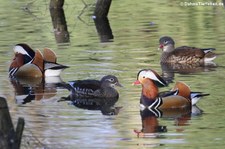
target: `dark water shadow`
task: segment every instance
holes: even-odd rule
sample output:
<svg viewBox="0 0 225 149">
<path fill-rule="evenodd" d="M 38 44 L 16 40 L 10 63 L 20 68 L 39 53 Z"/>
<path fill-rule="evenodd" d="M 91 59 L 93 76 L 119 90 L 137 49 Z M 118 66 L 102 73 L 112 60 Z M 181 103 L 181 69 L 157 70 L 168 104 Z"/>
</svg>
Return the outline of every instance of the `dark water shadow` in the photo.
<svg viewBox="0 0 225 149">
<path fill-rule="evenodd" d="M 179 126 L 186 126 L 191 124 L 189 122 L 193 116 L 199 116 L 201 115 L 203 111 L 199 108 L 196 106 L 192 106 L 192 108 L 190 109 L 167 109 L 163 110 L 155 109 L 150 110 L 148 109 L 141 110 L 140 113 L 142 125 L 142 129 L 140 130 L 135 129 L 134 132 L 136 133 L 138 137 L 163 137 L 159 134 L 162 133 L 164 133 L 168 131 L 167 127 L 165 125 L 161 125 L 159 119 L 159 118 L 169 120 L 171 121 L 172 120 L 174 121 L 174 125 Z M 180 127 L 175 130 L 178 132 L 184 131 L 184 128 Z"/>
<path fill-rule="evenodd" d="M 203 72 L 216 71 L 217 66 L 218 67 L 213 61 L 212 63 L 208 63 L 203 65 L 187 64 L 178 64 L 164 63 L 160 63 L 162 71 L 162 75 L 161 75 L 165 80 L 168 84 L 169 83 L 173 82 L 175 74 L 177 73 L 180 74 L 191 74 Z"/>
<path fill-rule="evenodd" d="M 107 17 L 99 18 L 95 17 L 97 18 L 93 18 L 98 34 L 100 38 L 100 42 L 113 42 L 114 37 L 111 29 L 109 21 Z"/>
<path fill-rule="evenodd" d="M 119 112 L 122 107 L 116 107 L 114 106 L 115 104 L 118 100 L 118 98 L 88 98 L 82 97 L 84 98 L 78 97 L 75 94 L 71 93 L 70 95 L 66 97 L 62 97 L 60 101 L 58 102 L 65 101 L 70 101 L 72 105 L 78 108 L 89 110 L 100 110 L 103 115 L 118 115 Z"/>
<path fill-rule="evenodd" d="M 17 78 L 13 77 L 15 78 L 10 78 L 10 81 L 15 91 L 15 102 L 18 104 L 25 104 L 33 101 L 34 100 L 50 99 L 51 98 L 57 95 L 57 84 L 63 81 L 61 79 L 60 77 L 55 77 L 37 78 Z"/>
</svg>

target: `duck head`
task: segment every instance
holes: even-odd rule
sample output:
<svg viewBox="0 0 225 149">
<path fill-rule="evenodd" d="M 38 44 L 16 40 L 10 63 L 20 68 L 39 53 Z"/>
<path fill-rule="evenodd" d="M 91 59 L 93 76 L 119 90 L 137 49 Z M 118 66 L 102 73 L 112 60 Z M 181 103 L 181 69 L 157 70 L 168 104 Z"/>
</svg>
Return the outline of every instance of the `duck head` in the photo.
<svg viewBox="0 0 225 149">
<path fill-rule="evenodd" d="M 139 71 L 137 75 L 137 79 L 133 84 L 135 85 L 142 84 L 145 79 L 147 78 L 153 81 L 156 86 L 158 87 L 167 86 L 167 84 L 165 80 L 161 77 L 160 77 L 158 73 L 153 70 L 149 69 L 143 69 Z"/>
<path fill-rule="evenodd" d="M 20 43 L 20 44 L 15 45 L 14 49 L 13 49 L 15 54 L 18 53 L 22 54 L 23 55 L 29 60 L 31 61 L 34 57 L 35 55 L 35 53 L 33 49 L 31 49 L 31 47 L 24 43 Z"/>
<path fill-rule="evenodd" d="M 114 88 L 116 86 L 122 87 L 122 86 L 119 82 L 118 78 L 116 76 L 112 75 L 106 75 L 108 76 L 104 76 L 101 80 L 100 83 L 101 81 L 101 86 L 106 87 L 113 87 Z"/>
<path fill-rule="evenodd" d="M 31 62 L 33 59 L 35 55 L 35 53 L 27 44 L 22 43 L 15 45 L 15 46 L 13 50 L 14 50 L 14 57 L 10 65 L 9 70 L 9 74 L 10 76 L 14 76 L 20 67 L 28 63 L 32 63 Z"/>
<path fill-rule="evenodd" d="M 44 63 L 42 55 L 39 50 L 35 51 L 28 46 L 27 44 L 21 43 L 14 46 L 14 53 L 15 55 L 10 65 L 9 70 L 9 76 L 15 76 L 28 77 L 33 76 L 37 77 L 41 77 L 43 72 L 43 63 Z"/>
<path fill-rule="evenodd" d="M 145 99 L 155 100 L 158 95 L 158 87 L 161 86 L 167 86 L 167 83 L 154 71 L 150 69 L 144 69 L 140 71 L 139 72 L 137 76 L 137 80 L 132 84 L 136 85 L 141 84 L 142 86 L 142 98 Z"/>
<path fill-rule="evenodd" d="M 174 40 L 170 37 L 168 36 L 164 36 L 160 38 L 159 41 L 159 49 L 162 49 L 164 53 L 165 52 L 172 52 L 174 50 L 175 44 Z"/>
</svg>

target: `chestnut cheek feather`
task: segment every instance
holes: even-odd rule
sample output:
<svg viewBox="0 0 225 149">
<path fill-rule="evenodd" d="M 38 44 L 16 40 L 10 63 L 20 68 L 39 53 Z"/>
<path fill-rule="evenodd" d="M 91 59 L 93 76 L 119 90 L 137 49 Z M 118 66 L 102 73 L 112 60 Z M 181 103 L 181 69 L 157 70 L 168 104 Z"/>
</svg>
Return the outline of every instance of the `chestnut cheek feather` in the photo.
<svg viewBox="0 0 225 149">
<path fill-rule="evenodd" d="M 10 68 L 18 68 L 22 66 L 24 62 L 23 59 L 22 55 L 15 55 L 15 57 L 14 57 L 10 66 Z"/>
</svg>

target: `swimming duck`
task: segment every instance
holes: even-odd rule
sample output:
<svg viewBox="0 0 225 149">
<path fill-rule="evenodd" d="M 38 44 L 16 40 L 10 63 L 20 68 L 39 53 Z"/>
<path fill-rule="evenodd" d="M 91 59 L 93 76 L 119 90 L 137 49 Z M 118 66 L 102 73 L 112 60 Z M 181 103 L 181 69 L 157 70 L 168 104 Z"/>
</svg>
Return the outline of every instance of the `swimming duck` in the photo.
<svg viewBox="0 0 225 149">
<path fill-rule="evenodd" d="M 47 48 L 46 47 L 43 51 L 43 56 L 39 49 L 35 51 L 32 48 L 26 44 L 22 43 L 19 44 L 18 44 L 14 47 L 14 51 L 15 55 L 10 65 L 9 70 L 9 76 L 11 77 L 15 76 L 20 77 L 34 77 L 53 76 L 59 76 L 63 69 L 68 68 L 69 67 L 57 63 L 56 60 L 56 54 L 51 50 Z"/>
<path fill-rule="evenodd" d="M 142 84 L 142 91 L 140 101 L 141 107 L 144 109 L 148 108 L 149 110 L 154 109 L 176 109 L 191 108 L 191 100 L 182 96 L 178 95 L 173 95 L 162 96 L 164 97 L 159 96 L 158 84 L 162 84 L 160 85 L 165 86 L 167 85 L 165 81 L 153 70 L 149 69 L 144 69 L 138 72 L 137 79 L 134 83 L 134 85 Z"/>
<path fill-rule="evenodd" d="M 170 63 L 189 64 L 195 64 L 202 65 L 202 64 L 210 62 L 216 58 L 216 54 L 211 51 L 215 50 L 214 48 L 210 48 L 202 49 L 194 47 L 184 46 L 180 46 L 182 47 L 175 48 L 175 43 L 173 39 L 171 37 L 167 36 L 164 36 L 159 39 L 159 44 L 160 44 L 159 48 L 163 50 L 161 57 L 161 63 Z"/>
<path fill-rule="evenodd" d="M 119 94 L 115 88 L 115 86 L 117 86 L 122 87 L 122 86 L 119 82 L 117 77 L 113 75 L 105 75 L 100 81 L 98 80 L 93 80 L 87 79 L 89 80 L 83 80 L 69 81 L 69 83 L 63 84 L 60 85 L 71 91 L 71 95 L 72 94 L 74 98 L 118 98 L 119 96 Z"/>
</svg>

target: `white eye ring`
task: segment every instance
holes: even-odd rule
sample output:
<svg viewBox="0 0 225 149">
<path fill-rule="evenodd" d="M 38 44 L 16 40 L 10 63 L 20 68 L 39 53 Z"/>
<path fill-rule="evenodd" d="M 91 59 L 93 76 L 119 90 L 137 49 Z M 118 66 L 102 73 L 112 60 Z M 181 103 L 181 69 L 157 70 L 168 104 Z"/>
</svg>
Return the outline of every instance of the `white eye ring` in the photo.
<svg viewBox="0 0 225 149">
<path fill-rule="evenodd" d="M 115 81 L 114 78 L 108 78 L 110 79 L 105 79 L 108 80 L 110 82 L 114 82 Z"/>
<path fill-rule="evenodd" d="M 112 78 L 109 79 L 110 82 L 114 82 L 114 79 Z"/>
</svg>

